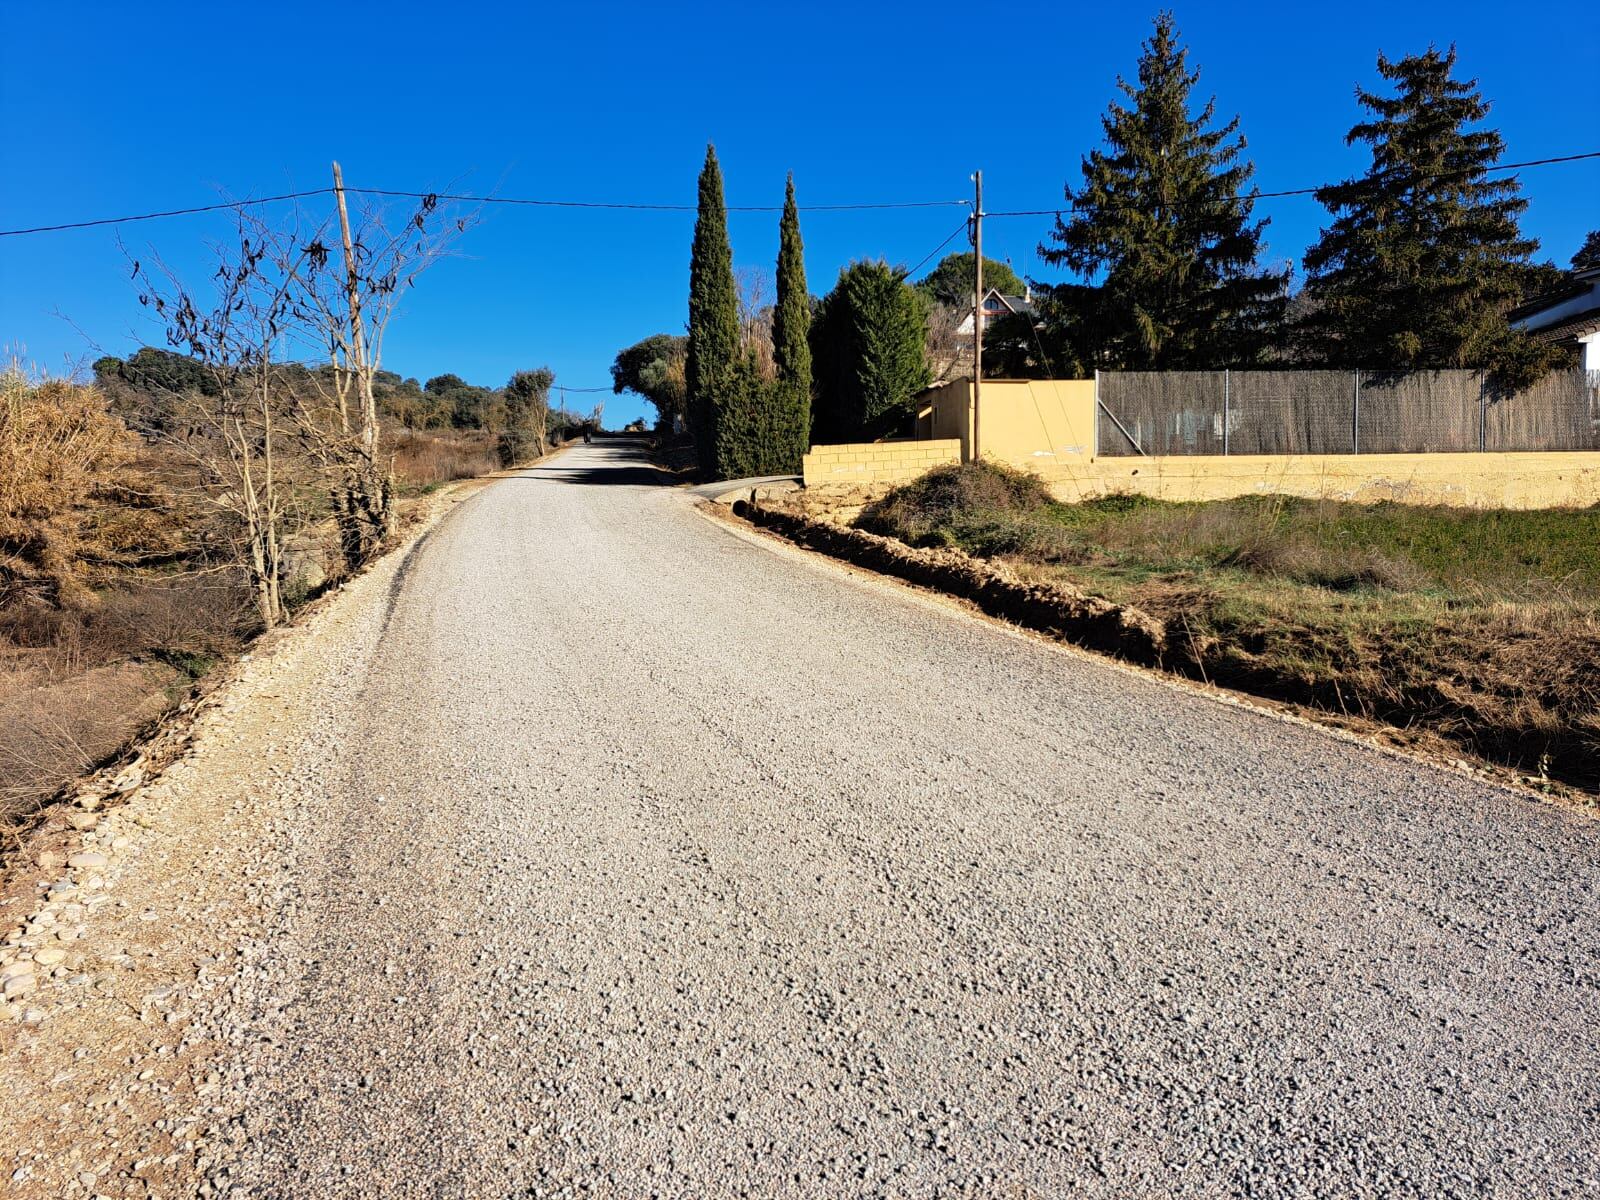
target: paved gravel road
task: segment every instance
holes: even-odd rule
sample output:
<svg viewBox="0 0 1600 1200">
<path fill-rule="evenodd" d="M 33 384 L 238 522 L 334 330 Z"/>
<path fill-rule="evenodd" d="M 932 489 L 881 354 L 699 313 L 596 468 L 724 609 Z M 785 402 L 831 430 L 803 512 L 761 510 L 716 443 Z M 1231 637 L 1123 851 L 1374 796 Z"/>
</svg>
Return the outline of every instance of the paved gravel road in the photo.
<svg viewBox="0 0 1600 1200">
<path fill-rule="evenodd" d="M 1600 843 L 1592 823 L 1499 791 L 1161 685 L 734 537 L 694 512 L 621 448 L 597 443 L 485 491 L 430 537 L 406 564 L 358 706 L 320 767 L 339 832 L 305 868 L 296 939 L 314 964 L 303 995 L 285 1008 L 284 1048 L 249 1095 L 248 1149 L 233 1178 L 269 1194 L 906 1196 L 1559 1194 L 1600 1191 Z"/>
<path fill-rule="evenodd" d="M 390 1196 L 1511 1196 L 1600 1194 L 1600 828 L 1568 812 L 1249 711 L 993 627 L 943 604 L 718 527 L 617 445 L 596 443 L 481 491 L 432 532 L 368 606 L 371 627 L 329 625 L 309 666 L 283 669 L 280 776 L 258 804 L 276 804 L 253 899 L 268 915 L 239 978 L 195 1020 L 231 1047 L 207 1111 L 236 1114 L 201 1157 L 202 1190 L 263 1197 Z"/>
</svg>

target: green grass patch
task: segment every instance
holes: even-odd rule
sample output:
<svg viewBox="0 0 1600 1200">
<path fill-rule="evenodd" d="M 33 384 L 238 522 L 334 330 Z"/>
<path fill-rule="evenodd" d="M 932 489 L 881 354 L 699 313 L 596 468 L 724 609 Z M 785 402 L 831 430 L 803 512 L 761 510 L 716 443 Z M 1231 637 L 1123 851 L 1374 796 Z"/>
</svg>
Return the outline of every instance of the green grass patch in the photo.
<svg viewBox="0 0 1600 1200">
<path fill-rule="evenodd" d="M 1600 508 L 1516 511 L 1313 500 L 1277 495 L 1188 504 L 1120 494 L 1073 505 L 1056 501 L 1033 476 L 989 464 L 943 467 L 894 491 L 862 513 L 857 526 L 920 546 L 950 547 L 1005 563 L 1028 579 L 1063 582 L 1147 612 L 1165 622 L 1176 669 L 1243 688 L 1403 726 L 1423 725 L 1477 752 L 1537 774 L 1549 770 L 1592 787 L 1600 776 Z"/>
</svg>

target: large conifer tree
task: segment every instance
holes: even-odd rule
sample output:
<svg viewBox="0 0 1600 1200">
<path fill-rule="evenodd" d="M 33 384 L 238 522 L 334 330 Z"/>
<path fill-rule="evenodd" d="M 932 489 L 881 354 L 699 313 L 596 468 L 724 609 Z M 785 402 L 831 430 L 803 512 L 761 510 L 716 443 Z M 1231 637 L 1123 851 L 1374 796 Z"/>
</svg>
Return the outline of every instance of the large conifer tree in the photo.
<svg viewBox="0 0 1600 1200">
<path fill-rule="evenodd" d="M 729 376 L 740 354 L 738 307 L 721 174 L 713 145 L 708 144 L 705 162 L 699 178 L 698 210 L 691 257 L 686 384 L 688 415 L 703 470 L 714 473 L 717 466 L 717 413 L 720 387 Z"/>
<path fill-rule="evenodd" d="M 815 426 L 819 438 L 840 439 L 859 436 L 863 429 L 895 424 L 909 414 L 911 398 L 931 381 L 925 354 L 927 312 L 924 299 L 904 281 L 904 274 L 881 262 L 859 261 L 846 268 L 818 311 L 813 340 L 819 387 Z"/>
<path fill-rule="evenodd" d="M 1071 285 L 1053 290 L 1054 308 L 1066 310 L 1071 324 L 1092 330 L 1096 364 L 1133 369 L 1218 368 L 1258 360 L 1276 337 L 1284 308 L 1287 273 L 1264 270 L 1257 264 L 1265 221 L 1252 222 L 1252 204 L 1243 191 L 1255 168 L 1240 156 L 1245 144 L 1236 119 L 1214 128 L 1215 98 L 1194 115 L 1189 100 L 1200 73 L 1189 70 L 1171 13 L 1162 13 L 1139 59 L 1137 84 L 1117 80 L 1130 105 L 1113 103 L 1102 120 L 1107 146 L 1082 160 L 1082 187 L 1065 189 L 1069 218 L 1060 217 L 1039 252 L 1047 262 L 1068 267 L 1101 286 L 1093 290 Z"/>
<path fill-rule="evenodd" d="M 714 430 L 713 468 L 715 475 L 723 479 L 798 472 L 810 440 L 811 353 L 807 340 L 810 322 L 810 300 L 806 288 L 797 208 L 791 176 L 781 219 L 776 304 L 771 311 L 772 369 L 764 374 L 757 348 L 752 344 L 739 351 L 724 374 L 710 382 Z"/>
<path fill-rule="evenodd" d="M 1372 162 L 1364 176 L 1318 190 L 1317 197 L 1335 217 L 1305 257 L 1309 314 L 1299 328 L 1311 357 L 1337 365 L 1380 368 L 1493 366 L 1513 383 L 1541 372 L 1548 357 L 1538 343 L 1509 329 L 1504 311 L 1525 296 L 1538 243 L 1521 235 L 1517 219 L 1526 206 L 1515 177 L 1490 179 L 1486 173 L 1503 153 L 1503 140 L 1495 130 L 1472 128 L 1490 112 L 1474 81 L 1453 79 L 1454 47 L 1392 61 L 1380 54 L 1377 71 L 1395 87 L 1392 96 L 1357 88 L 1357 99 L 1372 115 L 1349 130 L 1347 144 L 1366 143 Z"/>
<path fill-rule="evenodd" d="M 1574 271 L 1594 269 L 1600 266 L 1600 229 L 1588 233 L 1583 243 L 1571 258 L 1571 267 Z"/>
<path fill-rule="evenodd" d="M 773 354 L 776 378 L 773 411 L 775 428 L 770 456 L 773 472 L 797 473 L 809 444 L 811 418 L 812 362 L 809 341 L 811 306 L 804 267 L 803 248 L 792 174 L 787 183 L 785 202 L 780 223 L 780 244 L 776 275 L 776 304 L 773 314 Z"/>
</svg>

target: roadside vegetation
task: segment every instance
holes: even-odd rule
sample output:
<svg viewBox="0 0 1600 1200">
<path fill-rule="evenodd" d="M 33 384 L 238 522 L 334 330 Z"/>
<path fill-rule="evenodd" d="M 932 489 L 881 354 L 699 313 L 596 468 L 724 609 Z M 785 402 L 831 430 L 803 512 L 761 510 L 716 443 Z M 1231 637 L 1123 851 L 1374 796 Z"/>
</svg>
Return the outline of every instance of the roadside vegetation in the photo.
<svg viewBox="0 0 1600 1200">
<path fill-rule="evenodd" d="M 127 360 L 101 359 L 93 385 L 30 376 L 16 363 L 0 375 L 0 828 L 31 811 L 68 781 L 114 754 L 265 628 L 252 578 L 250 527 L 217 464 L 229 460 L 218 427 L 190 419 L 204 410 L 209 377 L 195 359 L 148 347 Z M 548 394 L 549 372 L 521 372 L 521 391 L 483 388 L 467 419 L 431 427 L 406 424 L 407 408 L 380 405 L 382 440 L 400 525 L 407 520 L 406 504 L 446 483 L 488 474 L 503 467 L 507 428 L 518 431 L 511 450 L 519 462 L 570 436 L 585 418 L 562 412 L 530 413 Z M 278 592 L 282 620 L 348 572 L 329 491 L 311 443 L 285 436 L 276 453 Z"/>
<path fill-rule="evenodd" d="M 856 526 L 922 547 L 948 547 L 1006 564 L 1025 580 L 1067 584 L 1153 616 L 1167 628 L 1167 667 L 1197 678 L 1433 736 L 1529 775 L 1600 787 L 1600 510 L 1477 510 L 1259 496 L 1219 502 L 1176 503 L 1118 495 L 1078 504 L 1056 502 L 1035 477 L 989 464 L 942 468 L 892 492 L 860 514 Z"/>
<path fill-rule="evenodd" d="M 13 363 L 0 386 L 0 822 L 36 805 L 77 774 L 112 754 L 248 639 L 281 623 L 327 586 L 362 569 L 407 520 L 406 500 L 447 482 L 530 461 L 601 413 L 579 416 L 550 405 L 555 375 L 547 368 L 516 372 L 503 388 L 478 387 L 451 373 L 419 382 L 382 369 L 382 347 L 401 298 L 473 223 L 472 215 L 449 215 L 437 196 L 423 196 L 402 223 L 376 203 L 353 212 L 335 164 L 333 203 L 323 215 L 302 208 L 274 222 L 252 207 L 236 212 L 236 238 L 211 245 L 215 269 L 198 282 L 178 275 L 155 253 L 130 261 L 133 294 L 166 343 L 95 361 L 93 382 L 35 377 Z"/>
</svg>

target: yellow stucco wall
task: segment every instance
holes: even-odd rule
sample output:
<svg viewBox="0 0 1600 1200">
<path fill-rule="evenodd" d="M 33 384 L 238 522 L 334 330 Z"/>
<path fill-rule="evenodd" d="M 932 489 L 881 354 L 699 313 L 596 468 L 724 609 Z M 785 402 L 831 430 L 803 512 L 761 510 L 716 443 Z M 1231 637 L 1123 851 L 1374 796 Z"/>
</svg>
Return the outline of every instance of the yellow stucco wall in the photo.
<svg viewBox="0 0 1600 1200">
<path fill-rule="evenodd" d="M 1088 462 L 1094 453 L 1094 381 L 1007 381 L 985 380 L 980 391 L 981 410 L 976 423 L 979 448 L 985 458 L 1028 469 L 1052 479 Z M 973 418 L 971 381 L 958 380 L 921 394 L 918 437 L 959 439 L 963 459 L 970 458 Z"/>
<path fill-rule="evenodd" d="M 984 381 L 980 393 L 977 433 L 978 448 L 983 458 L 1034 472 L 1051 481 L 1078 476 L 1094 460 L 1094 418 L 1095 396 L 1093 381 Z"/>
<path fill-rule="evenodd" d="M 814 446 L 803 458 L 803 479 L 806 487 L 871 485 L 900 483 L 919 476 L 935 466 L 961 461 L 961 443 L 954 439 L 925 440 Z"/>
<path fill-rule="evenodd" d="M 1052 480 L 1051 493 L 1066 501 L 1113 493 L 1137 493 L 1170 500 L 1216 500 L 1251 494 L 1279 494 L 1369 502 L 1384 500 L 1472 507 L 1537 508 L 1600 504 L 1600 452 L 1591 452 L 1459 453 L 1373 455 L 1102 458 L 1074 477 Z"/>
<path fill-rule="evenodd" d="M 1095 386 L 1093 381 L 984 381 L 977 430 L 982 457 L 1040 474 L 1059 498 L 1070 501 L 1111 493 L 1139 493 L 1170 500 L 1216 500 L 1251 494 L 1288 494 L 1306 497 L 1518 508 L 1584 506 L 1600 503 L 1600 452 L 1452 453 L 1390 455 L 1095 457 Z M 807 487 L 823 483 L 886 484 L 904 481 L 939 463 L 969 459 L 972 421 L 970 381 L 957 381 L 923 394 L 917 425 L 920 441 L 812 448 L 804 469 Z M 908 448 L 938 447 L 924 460 Z"/>
</svg>

